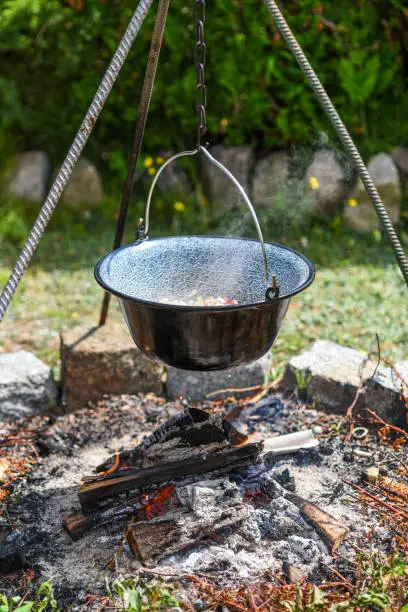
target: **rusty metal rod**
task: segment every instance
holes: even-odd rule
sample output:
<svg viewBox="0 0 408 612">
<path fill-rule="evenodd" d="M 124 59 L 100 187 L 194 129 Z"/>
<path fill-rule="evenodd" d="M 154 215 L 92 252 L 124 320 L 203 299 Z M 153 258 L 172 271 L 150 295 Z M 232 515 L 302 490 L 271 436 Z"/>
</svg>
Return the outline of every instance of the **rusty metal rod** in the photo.
<svg viewBox="0 0 408 612">
<path fill-rule="evenodd" d="M 133 16 L 125 32 L 109 65 L 74 140 L 42 206 L 7 282 L 0 296 L 0 322 L 5 314 L 24 273 L 30 262 L 52 215 L 60 199 L 62 193 L 75 167 L 113 86 L 151 5 L 154 0 L 140 0 Z"/>
<path fill-rule="evenodd" d="M 131 154 L 129 160 L 127 172 L 113 246 L 113 249 L 120 247 L 122 242 L 125 226 L 127 216 L 134 183 L 136 169 L 142 145 L 144 134 L 157 67 L 170 0 L 160 0 L 157 12 L 145 74 L 139 106 L 137 119 L 133 141 Z M 111 295 L 109 292 L 105 292 L 100 313 L 99 326 L 105 325 L 107 319 Z"/>
<path fill-rule="evenodd" d="M 322 107 L 335 130 L 340 140 L 353 161 L 368 195 L 373 205 L 391 246 L 404 279 L 408 288 L 408 260 L 386 208 L 383 203 L 374 182 L 367 169 L 356 146 L 330 98 L 312 67 L 281 12 L 275 0 L 263 0 L 281 34 L 302 71 L 307 81 L 316 95 Z"/>
</svg>

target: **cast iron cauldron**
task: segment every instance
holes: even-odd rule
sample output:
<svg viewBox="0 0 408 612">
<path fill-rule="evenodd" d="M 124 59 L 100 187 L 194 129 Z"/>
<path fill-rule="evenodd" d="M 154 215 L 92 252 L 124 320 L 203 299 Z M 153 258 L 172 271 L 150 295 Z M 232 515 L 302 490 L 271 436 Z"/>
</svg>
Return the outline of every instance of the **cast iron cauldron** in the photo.
<svg viewBox="0 0 408 612">
<path fill-rule="evenodd" d="M 95 278 L 104 289 L 118 297 L 121 308 L 133 339 L 142 352 L 151 358 L 181 369 L 194 370 L 220 370 L 251 363 L 266 354 L 275 340 L 288 307 L 290 298 L 310 285 L 314 277 L 314 268 L 306 257 L 284 246 L 264 242 L 261 229 L 254 209 L 244 190 L 234 176 L 203 147 L 199 146 L 196 150 L 178 153 L 164 163 L 153 180 L 148 196 L 146 210 L 146 227 L 143 239 L 113 251 L 100 260 L 95 269 Z M 259 240 L 227 237 L 203 236 L 148 238 L 150 204 L 153 191 L 159 176 L 169 163 L 180 157 L 195 155 L 201 153 L 233 182 L 248 206 L 258 233 Z M 218 306 L 189 306 L 177 305 L 178 301 L 187 302 L 193 291 L 204 297 L 212 296 L 229 297 L 238 301 L 238 305 Z M 269 279 L 274 279 L 270 287 Z"/>
</svg>

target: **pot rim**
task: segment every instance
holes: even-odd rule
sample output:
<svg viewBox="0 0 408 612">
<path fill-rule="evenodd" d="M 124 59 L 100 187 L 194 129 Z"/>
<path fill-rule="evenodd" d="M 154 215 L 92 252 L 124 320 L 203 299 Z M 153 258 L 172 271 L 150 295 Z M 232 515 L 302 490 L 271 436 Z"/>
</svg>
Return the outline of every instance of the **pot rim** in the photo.
<svg viewBox="0 0 408 612">
<path fill-rule="evenodd" d="M 201 312 L 212 312 L 237 310 L 252 307 L 272 305 L 278 301 L 286 300 L 299 293 L 311 285 L 315 277 L 315 269 L 312 263 L 306 256 L 291 248 L 274 242 L 265 241 L 265 245 L 270 245 L 293 253 L 305 262 L 307 265 L 309 273 L 307 279 L 297 289 L 272 299 L 269 303 L 265 300 L 256 302 L 211 306 L 201 306 L 168 304 L 146 300 L 127 295 L 108 286 L 102 279 L 100 275 L 100 268 L 106 258 L 114 253 L 149 242 L 178 239 L 190 237 L 204 239 L 235 240 L 242 240 L 260 243 L 257 239 L 242 237 L 211 235 L 203 235 L 169 236 L 151 238 L 147 238 L 141 241 L 136 241 L 122 246 L 110 252 L 102 257 L 97 263 L 94 269 L 94 276 L 97 283 L 104 289 L 117 297 L 135 302 L 141 305 L 160 309 Z"/>
</svg>

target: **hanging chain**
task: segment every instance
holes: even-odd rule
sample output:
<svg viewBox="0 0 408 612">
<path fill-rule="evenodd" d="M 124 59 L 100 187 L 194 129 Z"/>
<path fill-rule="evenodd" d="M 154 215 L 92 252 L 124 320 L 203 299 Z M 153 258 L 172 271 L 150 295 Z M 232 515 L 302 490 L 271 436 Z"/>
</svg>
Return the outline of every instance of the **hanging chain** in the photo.
<svg viewBox="0 0 408 612">
<path fill-rule="evenodd" d="M 194 17 L 196 28 L 196 42 L 194 55 L 197 74 L 197 81 L 195 97 L 196 109 L 198 116 L 197 141 L 197 150 L 201 145 L 201 137 L 207 132 L 206 117 L 206 105 L 207 101 L 204 74 L 206 59 L 206 46 L 204 40 L 205 6 L 205 0 L 194 0 Z"/>
</svg>

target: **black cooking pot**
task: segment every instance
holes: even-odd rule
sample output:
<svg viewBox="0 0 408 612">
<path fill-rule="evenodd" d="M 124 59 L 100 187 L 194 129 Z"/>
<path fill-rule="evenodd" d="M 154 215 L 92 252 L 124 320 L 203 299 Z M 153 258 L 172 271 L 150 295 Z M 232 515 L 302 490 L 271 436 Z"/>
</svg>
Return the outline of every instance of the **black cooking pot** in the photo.
<svg viewBox="0 0 408 612">
<path fill-rule="evenodd" d="M 288 307 L 290 298 L 310 285 L 314 277 L 314 267 L 307 258 L 293 250 L 280 245 L 266 242 L 264 254 L 257 240 L 229 237 L 189 236 L 141 240 L 113 251 L 101 259 L 95 269 L 95 278 L 104 289 L 118 297 L 121 308 L 133 339 L 142 352 L 153 359 L 181 369 L 194 370 L 220 370 L 251 363 L 266 354 L 275 340 Z M 193 291 L 203 296 L 226 296 L 238 300 L 237 305 L 207 307 L 176 305 L 162 302 L 187 300 Z M 265 283 L 263 255 L 266 255 L 267 266 L 276 276 L 278 291 L 269 298 L 265 296 Z"/>
</svg>

